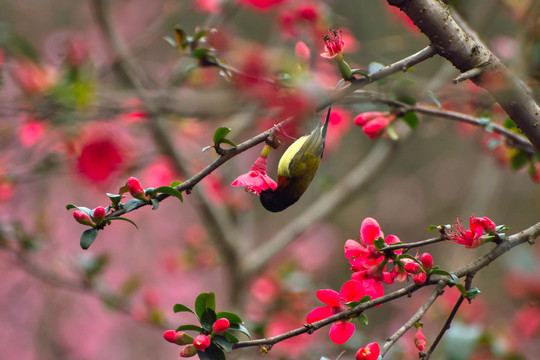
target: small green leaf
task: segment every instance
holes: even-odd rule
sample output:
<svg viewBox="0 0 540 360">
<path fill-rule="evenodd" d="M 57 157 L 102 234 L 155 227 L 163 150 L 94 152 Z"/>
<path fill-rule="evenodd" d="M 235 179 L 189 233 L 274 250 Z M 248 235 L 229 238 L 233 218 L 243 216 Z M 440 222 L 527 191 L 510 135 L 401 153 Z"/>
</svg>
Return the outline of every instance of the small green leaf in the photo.
<svg viewBox="0 0 540 360">
<path fill-rule="evenodd" d="M 66 209 L 68 210 L 76 208 L 77 209 L 81 211 L 86 213 L 87 214 L 88 214 L 91 218 L 93 214 L 93 210 L 89 209 L 90 208 L 80 206 L 76 206 L 72 204 L 68 204 L 67 206 L 66 204 Z"/>
<path fill-rule="evenodd" d="M 232 324 L 242 324 L 242 319 L 236 314 L 229 312 L 217 312 L 216 315 L 217 319 L 222 318 L 226 318 Z"/>
<path fill-rule="evenodd" d="M 515 122 L 510 118 L 507 118 L 504 122 L 503 126 L 508 129 L 512 129 L 517 128 L 517 126 Z"/>
<path fill-rule="evenodd" d="M 251 336 L 249 330 L 244 326 L 240 324 L 231 324 L 229 329 L 233 330 L 238 331 L 244 334 L 249 338 L 251 339 Z"/>
<path fill-rule="evenodd" d="M 189 324 L 185 324 L 187 325 L 182 325 L 177 328 L 176 331 L 195 331 L 201 333 L 203 332 L 203 330 L 200 326 Z"/>
<path fill-rule="evenodd" d="M 213 343 L 209 346 L 209 347 L 204 350 L 206 351 L 197 351 L 197 354 L 200 360 L 226 360 L 226 358 L 224 352 Z"/>
<path fill-rule="evenodd" d="M 118 208 L 123 196 L 122 195 L 107 193 L 107 195 L 111 201 L 113 208 Z"/>
<path fill-rule="evenodd" d="M 373 245 L 378 249 L 380 250 L 381 249 L 387 245 L 383 238 L 381 237 L 379 237 L 379 238 L 373 241 Z"/>
<path fill-rule="evenodd" d="M 414 105 L 417 103 L 416 99 L 412 96 L 405 94 L 404 94 L 397 96 L 395 99 L 406 104 L 410 105 Z"/>
<path fill-rule="evenodd" d="M 159 206 L 159 201 L 155 198 L 151 198 L 150 201 L 152 204 L 153 205 L 152 210 L 157 210 Z"/>
<path fill-rule="evenodd" d="M 386 131 L 389 136 L 391 140 L 395 141 L 399 140 L 399 136 L 395 130 L 392 124 L 391 124 L 386 127 Z"/>
<path fill-rule="evenodd" d="M 352 301 L 345 303 L 346 306 L 350 308 L 353 308 L 360 304 L 360 302 L 358 301 Z"/>
<path fill-rule="evenodd" d="M 172 187 L 166 186 L 161 186 L 163 187 L 159 187 L 153 191 L 155 191 L 155 193 L 163 193 L 176 197 L 182 202 L 183 202 L 183 198 L 181 192 Z"/>
<path fill-rule="evenodd" d="M 225 143 L 232 146 L 232 147 L 237 148 L 237 146 L 234 142 L 230 140 L 225 138 L 226 139 L 222 139 L 219 143 L 220 144 Z"/>
<path fill-rule="evenodd" d="M 460 291 L 461 295 L 466 298 L 467 296 L 467 292 L 464 286 L 460 284 L 455 284 L 456 288 Z"/>
<path fill-rule="evenodd" d="M 410 112 L 406 112 L 401 118 L 411 129 L 415 129 L 418 125 L 419 124 L 419 120 L 417 116 L 413 111 L 408 111 Z"/>
<path fill-rule="evenodd" d="M 185 312 L 190 312 L 194 314 L 194 312 L 188 307 L 182 304 L 175 304 L 173 307 L 173 309 L 174 313 Z"/>
<path fill-rule="evenodd" d="M 512 156 L 511 161 L 511 168 L 515 171 L 519 170 L 526 166 L 530 160 L 528 154 L 521 150 L 519 150 Z"/>
<path fill-rule="evenodd" d="M 466 292 L 466 296 L 465 297 L 470 300 L 471 299 L 475 298 L 477 296 L 481 293 L 481 291 L 475 287 L 470 289 Z"/>
<path fill-rule="evenodd" d="M 212 146 L 207 146 L 202 149 L 202 152 L 204 152 L 212 148 L 214 148 L 213 144 Z"/>
<path fill-rule="evenodd" d="M 231 129 L 227 127 L 219 127 L 214 133 L 213 137 L 213 141 L 215 145 L 218 145 L 222 140 L 226 138 L 226 137 L 231 131 Z"/>
<path fill-rule="evenodd" d="M 182 184 L 182 181 L 178 180 L 174 180 L 174 182 L 173 180 L 169 186 L 174 188 Z"/>
<path fill-rule="evenodd" d="M 201 60 L 205 58 L 209 53 L 209 49 L 203 48 L 196 48 L 193 52 L 192 54 L 195 59 Z"/>
<path fill-rule="evenodd" d="M 110 217 L 112 218 L 107 218 L 107 220 L 121 220 L 126 221 L 130 223 L 136 227 L 138 230 L 138 226 L 131 220 L 127 218 L 121 217 Z"/>
<path fill-rule="evenodd" d="M 205 313 L 207 309 L 209 309 L 213 311 L 215 311 L 215 294 L 213 293 L 203 293 L 199 294 L 195 301 L 195 312 L 199 319 L 202 319 L 203 314 Z"/>
<path fill-rule="evenodd" d="M 94 241 L 96 238 L 98 234 L 98 229 L 92 228 L 93 229 L 88 229 L 84 231 L 80 239 L 80 245 L 82 249 L 87 250 Z"/>
<path fill-rule="evenodd" d="M 78 207 L 72 204 L 68 204 L 67 206 L 66 204 L 66 210 L 70 210 L 71 209 L 76 208 Z"/>
<path fill-rule="evenodd" d="M 360 322 L 362 324 L 366 326 L 367 326 L 369 322 L 368 323 L 368 318 L 366 314 L 362 313 L 358 316 L 358 319 Z"/>
<path fill-rule="evenodd" d="M 428 231 L 432 231 L 440 229 L 439 228 L 439 226 L 433 225 L 429 225 L 428 227 Z"/>
<path fill-rule="evenodd" d="M 127 186 L 127 184 L 126 184 L 119 189 L 119 194 L 121 195 L 125 193 L 129 192 L 129 190 Z"/>
<path fill-rule="evenodd" d="M 212 338 L 212 342 L 213 342 L 220 348 L 225 351 L 230 353 L 232 350 L 233 343 L 223 336 L 219 335 L 214 335 Z"/>
</svg>

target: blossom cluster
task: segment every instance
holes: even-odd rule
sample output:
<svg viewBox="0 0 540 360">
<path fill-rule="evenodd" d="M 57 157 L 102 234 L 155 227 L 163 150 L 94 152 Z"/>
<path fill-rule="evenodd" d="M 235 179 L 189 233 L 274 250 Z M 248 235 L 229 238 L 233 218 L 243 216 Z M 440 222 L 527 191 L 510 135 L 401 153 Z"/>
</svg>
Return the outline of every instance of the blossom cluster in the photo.
<svg viewBox="0 0 540 360">
<path fill-rule="evenodd" d="M 193 338 L 184 332 L 182 331 L 169 330 L 165 331 L 163 335 L 164 339 L 171 343 L 173 343 L 181 346 L 186 345 L 186 347 L 181 350 L 180 355 L 182 357 L 191 357 L 197 354 L 198 351 L 204 352 L 211 344 L 212 337 L 217 334 L 221 334 L 229 329 L 230 325 L 230 321 L 225 318 L 219 318 L 212 324 L 212 332 L 209 334 L 200 334 Z"/>
</svg>

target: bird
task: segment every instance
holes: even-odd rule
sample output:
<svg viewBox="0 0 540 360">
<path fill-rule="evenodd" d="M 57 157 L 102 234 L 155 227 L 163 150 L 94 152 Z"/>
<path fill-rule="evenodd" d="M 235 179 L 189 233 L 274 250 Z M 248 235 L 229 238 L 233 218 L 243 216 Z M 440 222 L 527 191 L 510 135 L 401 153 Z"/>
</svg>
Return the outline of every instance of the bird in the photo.
<svg viewBox="0 0 540 360">
<path fill-rule="evenodd" d="M 330 106 L 324 125 L 320 122 L 317 126 L 309 135 L 302 136 L 289 146 L 282 156 L 278 164 L 278 180 L 276 190 L 269 189 L 262 191 L 260 195 L 260 202 L 266 210 L 273 212 L 279 212 L 284 210 L 293 204 L 296 203 L 309 186 L 315 175 L 321 161 L 325 145 L 325 141 L 331 110 Z"/>
</svg>

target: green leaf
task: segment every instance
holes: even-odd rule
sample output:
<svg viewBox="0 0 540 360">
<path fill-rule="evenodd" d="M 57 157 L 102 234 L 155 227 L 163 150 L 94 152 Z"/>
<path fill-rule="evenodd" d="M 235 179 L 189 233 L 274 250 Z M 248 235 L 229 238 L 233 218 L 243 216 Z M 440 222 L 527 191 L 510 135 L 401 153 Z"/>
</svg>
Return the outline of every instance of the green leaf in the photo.
<svg viewBox="0 0 540 360">
<path fill-rule="evenodd" d="M 428 231 L 432 231 L 440 229 L 439 228 L 439 226 L 431 225 L 428 226 Z"/>
<path fill-rule="evenodd" d="M 475 298 L 477 296 L 481 293 L 481 291 L 475 287 L 470 289 L 466 292 L 466 296 L 465 297 L 470 300 L 471 299 Z"/>
<path fill-rule="evenodd" d="M 466 298 L 467 296 L 467 292 L 464 286 L 460 284 L 455 284 L 456 288 L 460 291 L 461 295 Z"/>
<path fill-rule="evenodd" d="M 195 301 L 195 312 L 199 319 L 202 319 L 203 314 L 205 313 L 207 309 L 209 309 L 213 311 L 215 311 L 215 294 L 213 293 L 203 293 L 199 294 Z"/>
<path fill-rule="evenodd" d="M 166 186 L 161 186 L 163 187 L 159 187 L 153 191 L 156 193 L 163 193 L 176 197 L 182 202 L 183 202 L 183 198 L 181 192 L 172 187 Z"/>
<path fill-rule="evenodd" d="M 141 200 L 137 199 L 131 199 L 122 205 L 122 209 L 123 209 L 127 212 L 129 212 L 133 210 L 138 208 L 144 204 L 145 204 L 145 202 Z"/>
<path fill-rule="evenodd" d="M 247 328 L 240 324 L 231 324 L 229 329 L 233 330 L 238 331 L 244 334 L 249 338 L 251 339 L 251 336 L 249 331 Z"/>
<path fill-rule="evenodd" d="M 231 131 L 231 129 L 227 127 L 219 127 L 219 128 L 215 130 L 213 137 L 213 141 L 215 145 L 218 145 L 222 140 L 226 138 L 226 137 Z"/>
<path fill-rule="evenodd" d="M 175 304 L 173 307 L 173 309 L 174 313 L 185 312 L 190 312 L 194 314 L 194 312 L 188 307 L 182 304 Z"/>
<path fill-rule="evenodd" d="M 216 320 L 217 320 L 215 311 L 211 309 L 207 308 L 204 312 L 200 318 L 201 325 L 204 330 L 211 332 L 212 330 L 212 326 Z"/>
<path fill-rule="evenodd" d="M 182 184 L 182 181 L 178 180 L 174 180 L 174 182 L 173 180 L 169 186 L 174 188 Z"/>
<path fill-rule="evenodd" d="M 391 124 L 386 127 L 386 131 L 389 136 L 391 140 L 395 141 L 399 140 L 399 136 L 395 130 L 392 124 Z"/>
<path fill-rule="evenodd" d="M 212 338 L 212 342 L 213 342 L 220 348 L 225 351 L 230 353 L 232 350 L 233 343 L 223 336 L 219 335 L 214 335 Z"/>
<path fill-rule="evenodd" d="M 88 229 L 84 231 L 80 239 L 80 245 L 82 249 L 87 250 L 94 241 L 96 238 L 98 234 L 98 229 L 92 228 L 93 229 Z"/>
<path fill-rule="evenodd" d="M 111 201 L 113 208 L 118 208 L 123 196 L 122 195 L 107 193 L 107 195 Z"/>
<path fill-rule="evenodd" d="M 383 238 L 381 237 L 379 237 L 379 238 L 373 241 L 373 245 L 378 249 L 380 250 L 381 249 L 387 245 Z"/>
<path fill-rule="evenodd" d="M 193 57 L 199 60 L 201 60 L 205 58 L 208 54 L 209 53 L 209 49 L 203 48 L 197 48 L 192 52 Z"/>
<path fill-rule="evenodd" d="M 401 118 L 411 129 L 415 129 L 418 125 L 419 124 L 419 120 L 417 116 L 414 111 L 408 111 L 410 112 L 406 112 Z"/>
<path fill-rule="evenodd" d="M 227 331 L 222 334 L 225 338 L 232 343 L 236 343 L 239 342 L 239 339 L 229 332 Z"/>
<path fill-rule="evenodd" d="M 403 94 L 396 97 L 396 100 L 404 103 L 410 105 L 414 105 L 417 103 L 416 99 L 412 96 L 405 94 Z"/>
<path fill-rule="evenodd" d="M 232 324 L 242 324 L 243 321 L 242 320 L 238 315 L 230 312 L 217 312 L 216 315 L 217 319 L 222 318 L 226 318 Z"/>
<path fill-rule="evenodd" d="M 401 258 L 406 258 L 414 261 L 418 263 L 418 264 L 422 264 L 421 263 L 418 259 L 413 256 L 409 254 L 405 253 L 406 254 L 402 254 L 398 256 L 398 260 L 403 259 Z"/>
<path fill-rule="evenodd" d="M 151 198 L 150 201 L 152 204 L 153 205 L 152 210 L 157 210 L 159 206 L 159 201 L 155 198 Z"/>
<path fill-rule="evenodd" d="M 237 145 L 232 141 L 228 139 L 223 139 L 218 143 L 220 144 L 225 143 L 232 146 L 232 147 L 237 148 Z"/>
<path fill-rule="evenodd" d="M 199 326 L 191 324 L 185 324 L 187 325 L 182 325 L 177 328 L 176 331 L 195 331 L 201 333 L 203 332 L 203 329 Z"/>
<path fill-rule="evenodd" d="M 131 220 L 127 218 L 121 217 L 110 217 L 112 218 L 107 218 L 107 220 L 121 220 L 126 221 L 130 223 L 136 227 L 138 230 L 138 226 Z"/>
<path fill-rule="evenodd" d="M 67 205 L 66 206 L 67 211 L 68 210 L 76 208 L 77 209 L 81 211 L 86 213 L 87 214 L 88 214 L 91 218 L 93 214 L 93 210 L 90 209 L 86 207 L 71 205 L 73 204 L 69 204 Z"/>
<path fill-rule="evenodd" d="M 521 150 L 519 150 L 512 156 L 511 161 L 511 168 L 515 171 L 519 170 L 526 166 L 530 160 L 528 154 Z"/>
<path fill-rule="evenodd" d="M 363 313 L 358 316 L 358 321 L 359 319 L 360 323 L 366 326 L 367 326 L 369 322 L 368 319 L 367 315 Z"/>
<path fill-rule="evenodd" d="M 200 360 L 226 360 L 224 352 L 213 343 L 204 351 L 197 351 L 197 355 L 198 355 Z"/>
</svg>

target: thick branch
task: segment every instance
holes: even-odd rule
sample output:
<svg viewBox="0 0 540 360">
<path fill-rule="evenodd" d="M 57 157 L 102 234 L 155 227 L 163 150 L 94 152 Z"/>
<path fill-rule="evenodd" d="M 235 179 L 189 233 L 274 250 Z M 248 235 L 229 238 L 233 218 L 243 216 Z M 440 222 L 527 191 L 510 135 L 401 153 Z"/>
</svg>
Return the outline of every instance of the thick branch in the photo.
<svg viewBox="0 0 540 360">
<path fill-rule="evenodd" d="M 398 7 L 410 17 L 418 28 L 429 38 L 439 54 L 448 60 L 463 73 L 474 75 L 471 80 L 488 91 L 496 100 L 529 139 L 536 149 L 540 151 L 540 108 L 520 81 L 510 73 L 503 63 L 483 44 L 477 41 L 462 29 L 452 16 L 447 5 L 442 0 L 388 0 L 389 4 Z M 479 73 L 475 68 L 484 70 Z"/>
</svg>

